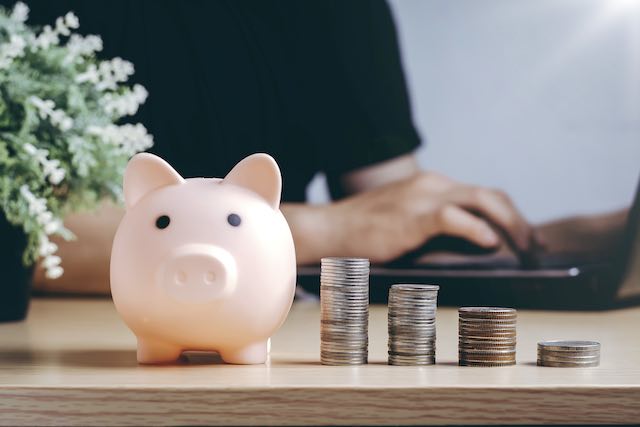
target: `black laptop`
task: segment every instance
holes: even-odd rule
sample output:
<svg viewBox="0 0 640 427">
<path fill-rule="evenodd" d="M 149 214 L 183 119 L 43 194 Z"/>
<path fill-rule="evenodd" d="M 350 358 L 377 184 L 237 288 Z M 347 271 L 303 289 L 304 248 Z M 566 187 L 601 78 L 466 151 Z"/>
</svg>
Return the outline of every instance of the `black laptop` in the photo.
<svg viewBox="0 0 640 427">
<path fill-rule="evenodd" d="M 467 257 L 465 262 L 445 263 L 439 262 L 419 263 L 405 260 L 382 266 L 371 266 L 370 297 L 372 303 L 384 303 L 387 299 L 389 287 L 395 283 L 431 283 L 440 285 L 439 304 L 456 306 L 473 305 L 505 306 L 523 308 L 566 309 L 605 309 L 640 304 L 640 183 L 627 219 L 626 227 L 618 248 L 613 252 L 598 258 L 586 258 L 582 256 L 569 254 L 540 256 L 536 266 L 523 267 L 514 260 L 498 260 L 485 256 Z M 298 283 L 306 290 L 317 294 L 319 290 L 319 266 L 298 268 Z"/>
</svg>

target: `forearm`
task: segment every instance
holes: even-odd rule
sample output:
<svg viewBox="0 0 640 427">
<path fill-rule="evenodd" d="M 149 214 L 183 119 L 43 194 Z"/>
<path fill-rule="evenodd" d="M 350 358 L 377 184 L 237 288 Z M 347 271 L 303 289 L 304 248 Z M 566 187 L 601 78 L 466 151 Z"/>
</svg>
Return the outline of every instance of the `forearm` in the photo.
<svg viewBox="0 0 640 427">
<path fill-rule="evenodd" d="M 544 244 L 546 251 L 551 253 L 566 252 L 608 253 L 616 249 L 620 241 L 628 213 L 627 208 L 620 211 L 604 214 L 589 216 L 581 216 L 566 218 L 539 225 L 536 230 Z"/>
<path fill-rule="evenodd" d="M 335 229 L 330 222 L 328 218 L 329 213 L 326 205 L 312 205 L 297 203 L 282 203 L 281 209 L 291 229 L 295 245 L 296 251 L 297 264 L 300 265 L 318 263 L 322 257 L 332 253 L 332 247 L 335 243 L 333 235 Z"/>
</svg>

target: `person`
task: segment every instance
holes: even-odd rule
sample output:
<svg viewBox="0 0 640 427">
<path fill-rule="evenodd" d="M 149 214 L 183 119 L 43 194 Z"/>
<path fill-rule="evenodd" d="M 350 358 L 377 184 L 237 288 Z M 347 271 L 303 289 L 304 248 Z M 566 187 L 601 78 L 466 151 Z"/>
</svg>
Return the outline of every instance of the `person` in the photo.
<svg viewBox="0 0 640 427">
<path fill-rule="evenodd" d="M 151 95 L 137 116 L 155 137 L 155 145 L 150 151 L 166 159 L 184 176 L 224 176 L 236 162 L 252 152 L 266 152 L 277 158 L 284 182 L 281 208 L 292 229 L 299 264 L 317 263 L 322 256 L 363 256 L 376 263 L 390 262 L 441 234 L 463 238 L 480 247 L 494 249 L 507 246 L 522 253 L 539 244 L 540 237 L 504 191 L 462 183 L 437 173 L 421 170 L 414 153 L 421 141 L 413 124 L 392 15 L 384 0 L 320 1 L 220 1 L 96 0 L 89 2 L 68 0 L 53 2 L 32 0 L 30 22 L 43 25 L 72 9 L 80 18 L 82 32 L 102 35 L 105 57 L 122 57 L 136 64 L 134 82 L 143 84 Z M 36 289 L 101 294 L 109 290 L 109 259 L 112 238 L 124 209 L 107 203 L 98 212 L 68 215 L 64 224 L 78 236 L 77 242 L 58 242 L 66 274 L 51 282 L 38 270 L 35 277 Z M 333 201 L 323 205 L 305 205 L 305 190 L 312 177 L 325 172 Z"/>
</svg>

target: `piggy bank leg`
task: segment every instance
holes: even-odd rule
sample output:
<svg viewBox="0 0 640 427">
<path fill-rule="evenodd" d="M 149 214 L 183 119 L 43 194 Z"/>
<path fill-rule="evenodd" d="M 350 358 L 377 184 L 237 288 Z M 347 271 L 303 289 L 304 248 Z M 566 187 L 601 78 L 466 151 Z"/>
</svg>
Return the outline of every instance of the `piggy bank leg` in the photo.
<svg viewBox="0 0 640 427">
<path fill-rule="evenodd" d="M 177 346 L 144 338 L 138 337 L 137 356 L 138 362 L 142 364 L 153 364 L 168 363 L 177 361 L 181 355 L 182 349 Z"/>
<path fill-rule="evenodd" d="M 224 362 L 232 364 L 262 364 L 266 362 L 268 353 L 267 349 L 268 345 L 268 341 L 267 340 L 247 345 L 243 347 L 232 349 L 221 350 L 220 355 Z"/>
</svg>

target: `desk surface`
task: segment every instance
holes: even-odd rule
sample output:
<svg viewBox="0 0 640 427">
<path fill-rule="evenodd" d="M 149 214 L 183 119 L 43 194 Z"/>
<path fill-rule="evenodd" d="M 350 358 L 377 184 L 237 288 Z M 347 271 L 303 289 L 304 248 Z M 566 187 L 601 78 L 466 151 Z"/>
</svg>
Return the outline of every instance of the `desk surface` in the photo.
<svg viewBox="0 0 640 427">
<path fill-rule="evenodd" d="M 110 300 L 35 299 L 27 322 L 0 325 L 0 424 L 63 424 L 67 425 L 112 424 L 263 424 L 454 424 L 633 423 L 640 421 L 640 308 L 598 313 L 584 313 L 519 311 L 517 366 L 496 368 L 457 367 L 457 312 L 450 308 L 437 310 L 437 365 L 424 367 L 399 367 L 386 365 L 386 307 L 372 305 L 370 319 L 370 365 L 355 367 L 331 367 L 319 365 L 319 305 L 313 302 L 296 303 L 285 325 L 272 340 L 271 359 L 266 366 L 226 366 L 213 354 L 189 354 L 189 363 L 171 366 L 137 366 L 134 337 L 119 319 Z M 544 339 L 593 339 L 602 342 L 601 367 L 581 369 L 535 367 L 537 341 Z"/>
</svg>

